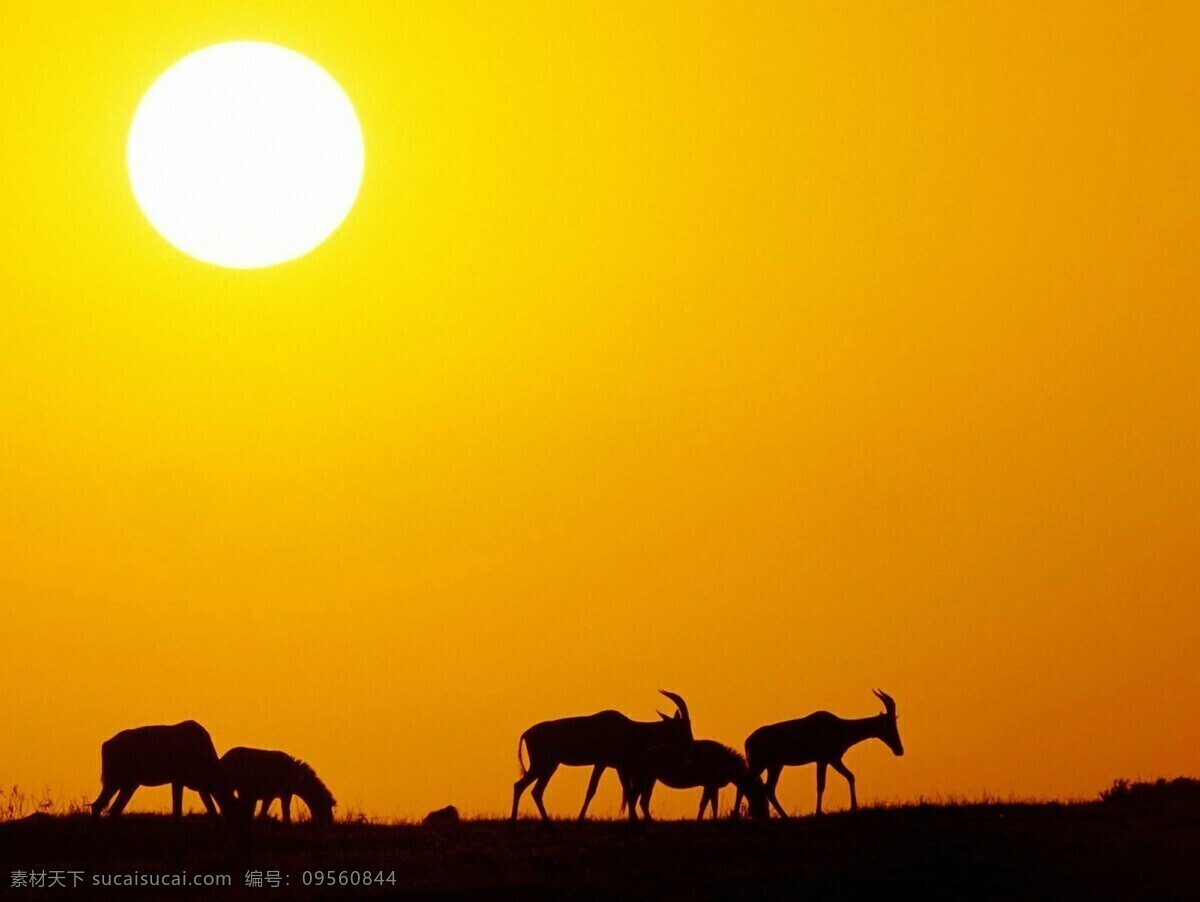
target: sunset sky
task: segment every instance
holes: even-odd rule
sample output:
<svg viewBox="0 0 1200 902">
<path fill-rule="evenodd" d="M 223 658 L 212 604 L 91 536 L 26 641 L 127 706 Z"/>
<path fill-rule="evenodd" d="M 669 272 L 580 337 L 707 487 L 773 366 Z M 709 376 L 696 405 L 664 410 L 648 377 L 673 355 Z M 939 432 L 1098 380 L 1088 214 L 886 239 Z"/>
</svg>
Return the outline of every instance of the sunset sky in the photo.
<svg viewBox="0 0 1200 902">
<path fill-rule="evenodd" d="M 45 2 L 5 12 L 0 97 L 0 643 L 0 784 L 74 800 L 98 793 L 101 742 L 124 727 L 198 719 L 222 751 L 237 744 L 282 749 L 311 761 L 345 808 L 405 818 L 451 802 L 472 815 L 508 809 L 520 732 L 538 720 L 611 708 L 652 720 L 663 687 L 687 698 L 697 734 L 740 746 L 754 727 L 824 708 L 852 718 L 878 712 L 872 686 L 896 697 L 905 758 L 871 742 L 848 753 L 862 801 L 954 796 L 1091 797 L 1114 778 L 1200 774 L 1200 265 L 1200 4 L 1144 2 L 718 3 Z M 191 259 L 160 238 L 137 207 L 124 161 L 138 99 L 166 68 L 195 49 L 238 38 L 282 43 L 321 64 L 347 92 L 361 121 L 366 163 L 358 201 L 338 232 L 304 258 L 262 270 L 228 270 Z M 545 797 L 553 814 L 577 813 L 588 772 L 560 770 Z M 812 767 L 785 772 L 780 799 L 807 813 L 816 799 Z M 694 813 L 697 793 L 657 792 L 655 807 L 668 816 Z M 593 811 L 615 814 L 619 793 L 610 774 Z M 168 790 L 140 791 L 130 811 L 168 805 Z M 831 775 L 826 804 L 846 805 L 845 782 Z"/>
</svg>

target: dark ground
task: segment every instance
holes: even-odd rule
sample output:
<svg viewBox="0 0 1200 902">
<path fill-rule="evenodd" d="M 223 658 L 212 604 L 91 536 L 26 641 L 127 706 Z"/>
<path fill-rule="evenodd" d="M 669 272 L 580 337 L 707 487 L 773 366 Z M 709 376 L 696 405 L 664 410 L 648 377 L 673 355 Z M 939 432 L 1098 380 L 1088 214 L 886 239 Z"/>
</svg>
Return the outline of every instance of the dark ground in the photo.
<svg viewBox="0 0 1200 902">
<path fill-rule="evenodd" d="M 758 824 L 743 822 L 669 822 L 635 826 L 620 822 L 559 823 L 549 829 L 536 822 L 467 821 L 442 831 L 417 825 L 336 824 L 332 826 L 256 824 L 246 840 L 236 841 L 217 824 L 196 816 L 175 824 L 168 816 L 136 815 L 96 822 L 85 816 L 37 816 L 0 825 L 0 897 L 42 899 L 111 897 L 172 898 L 355 898 L 365 894 L 707 898 L 996 898 L 1200 898 L 1200 809 L 1147 810 L 1092 804 L 921 806 L 870 810 Z M 98 874 L 180 872 L 230 875 L 231 888 L 92 888 Z M 395 883 L 370 889 L 304 887 L 305 870 L 395 872 Z M 76 889 L 12 889 L 12 871 L 82 870 L 84 884 Z M 287 888 L 246 888 L 246 871 L 279 870 Z"/>
</svg>

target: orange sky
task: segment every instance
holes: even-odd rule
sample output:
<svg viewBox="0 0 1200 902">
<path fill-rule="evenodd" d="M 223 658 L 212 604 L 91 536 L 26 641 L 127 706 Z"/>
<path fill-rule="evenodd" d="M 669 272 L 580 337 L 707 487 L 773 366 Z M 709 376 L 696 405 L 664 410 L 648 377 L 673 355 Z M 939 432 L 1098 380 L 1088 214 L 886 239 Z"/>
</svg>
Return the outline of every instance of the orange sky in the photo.
<svg viewBox="0 0 1200 902">
<path fill-rule="evenodd" d="M 451 802 L 470 812 L 503 812 L 511 798 L 517 736 L 536 720 L 611 707 L 652 719 L 660 686 L 685 694 L 698 734 L 738 745 L 755 726 L 825 708 L 852 717 L 875 713 L 874 685 L 896 696 L 907 756 L 897 760 L 878 742 L 849 753 L 862 800 L 960 794 L 1091 796 L 1115 777 L 1196 774 L 1200 560 L 1199 296 L 1200 6 L 1162 3 L 700 4 L 115 2 L 26 4 L 6 15 L 0 138 L 0 597 L 4 604 L 0 782 L 73 798 L 97 793 L 100 742 L 124 726 L 198 718 L 218 744 L 281 748 L 311 760 L 344 805 L 405 817 Z M 134 203 L 124 166 L 125 135 L 140 95 L 169 64 L 200 46 L 241 37 L 283 43 L 321 63 L 352 97 L 363 125 L 368 164 L 357 207 L 329 242 L 295 263 L 257 271 L 222 270 L 184 257 L 155 234 Z M 546 800 L 557 814 L 577 811 L 586 773 L 556 776 Z M 811 810 L 812 768 L 784 775 L 784 803 Z M 658 793 L 664 814 L 692 814 L 695 794 Z M 616 811 L 615 777 L 594 810 Z M 136 796 L 132 810 L 166 803 L 161 792 Z M 832 777 L 827 802 L 845 804 L 845 783 Z"/>
</svg>

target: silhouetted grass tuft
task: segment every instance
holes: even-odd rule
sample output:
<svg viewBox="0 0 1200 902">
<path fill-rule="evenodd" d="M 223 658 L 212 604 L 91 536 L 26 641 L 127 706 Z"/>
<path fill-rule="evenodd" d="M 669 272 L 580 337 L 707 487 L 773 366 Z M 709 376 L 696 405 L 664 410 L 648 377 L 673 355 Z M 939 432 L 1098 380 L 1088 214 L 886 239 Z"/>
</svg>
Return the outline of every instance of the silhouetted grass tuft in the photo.
<svg viewBox="0 0 1200 902">
<path fill-rule="evenodd" d="M 44 787 L 39 797 L 25 793 L 18 785 L 6 789 L 0 786 L 0 822 L 15 821 L 33 814 L 54 815 L 73 815 L 90 811 L 89 803 L 85 799 L 68 800 L 55 797 L 49 787 Z"/>
<path fill-rule="evenodd" d="M 1116 809 L 1146 809 L 1150 810 L 1191 809 L 1200 812 L 1200 780 L 1187 777 L 1178 777 L 1171 780 L 1160 778 L 1152 782 L 1117 779 L 1106 789 L 1100 793 L 1100 798 L 1106 805 Z"/>
</svg>

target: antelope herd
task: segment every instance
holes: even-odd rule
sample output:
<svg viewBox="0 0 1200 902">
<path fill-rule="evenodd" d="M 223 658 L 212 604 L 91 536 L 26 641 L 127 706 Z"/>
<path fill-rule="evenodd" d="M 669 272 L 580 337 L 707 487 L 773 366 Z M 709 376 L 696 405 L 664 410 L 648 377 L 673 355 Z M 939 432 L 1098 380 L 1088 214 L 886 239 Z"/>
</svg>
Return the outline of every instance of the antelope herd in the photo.
<svg viewBox="0 0 1200 902">
<path fill-rule="evenodd" d="M 220 804 L 220 813 L 229 818 L 239 811 L 247 818 L 252 817 L 257 803 L 261 802 L 260 817 L 266 817 L 273 799 L 280 798 L 284 822 L 289 822 L 292 796 L 302 798 L 316 822 L 332 822 L 336 800 L 310 766 L 286 753 L 239 747 L 219 758 L 209 733 L 199 724 L 191 720 L 172 725 L 157 725 L 123 730 L 102 744 L 102 790 L 92 806 L 92 814 L 98 818 L 107 808 L 111 817 L 120 815 L 138 786 L 172 785 L 172 816 L 182 817 L 182 794 L 185 787 L 198 793 L 210 816 L 218 813 L 213 797 Z M 108 808 L 115 794 L 117 800 Z"/>
<path fill-rule="evenodd" d="M 905 754 L 897 728 L 896 704 L 889 694 L 874 690 L 885 711 L 868 718 L 844 719 L 825 711 L 759 728 L 745 740 L 745 756 L 718 741 L 694 739 L 688 706 L 679 694 L 660 690 L 676 707 L 675 713 L 650 722 L 634 721 L 616 710 L 541 722 L 529 728 L 519 737 L 517 755 L 521 773 L 513 788 L 511 820 L 516 822 L 520 799 L 528 787 L 543 821 L 550 819 L 542 800 L 547 784 L 560 766 L 589 766 L 593 768 L 578 819 L 583 821 L 602 775 L 609 767 L 617 771 L 623 791 L 622 809 L 636 822 L 638 806 L 649 821 L 651 795 L 658 782 L 675 789 L 702 788 L 698 820 L 709 808 L 716 819 L 719 789 L 732 784 L 737 792 L 731 817 L 739 818 L 744 798 L 752 818 L 769 818 L 768 801 L 782 819 L 788 817 L 774 792 L 784 766 L 817 764 L 817 815 L 821 814 L 828 766 L 843 776 L 849 785 L 851 810 L 858 810 L 854 775 L 841 760 L 850 747 L 871 737 L 883 741 L 897 757 Z M 173 816 L 181 817 L 183 788 L 197 792 L 209 814 L 250 818 L 260 803 L 259 817 L 265 818 L 274 799 L 281 801 L 283 820 L 290 823 L 292 796 L 303 799 L 315 822 L 331 822 L 336 799 L 308 764 L 282 752 L 237 747 L 219 758 L 209 733 L 193 720 L 177 724 L 148 726 L 122 731 L 102 744 L 102 790 L 92 806 L 93 816 L 121 814 L 137 787 L 171 784 Z M 451 807 L 436 813 L 439 825 L 448 818 Z"/>
<path fill-rule="evenodd" d="M 542 800 L 547 782 L 561 764 L 594 767 L 579 817 L 582 821 L 604 770 L 616 769 L 623 789 L 623 808 L 634 821 L 639 800 L 644 817 L 650 820 L 649 801 L 657 781 L 676 789 L 703 788 L 698 820 L 709 805 L 716 819 L 719 788 L 733 783 L 737 791 L 732 817 L 739 817 L 743 798 L 747 800 L 751 817 L 768 818 L 767 800 L 784 820 L 788 817 L 774 793 L 784 766 L 817 763 L 817 814 L 821 813 L 827 767 L 831 766 L 848 781 L 852 810 L 858 810 L 854 776 L 841 759 L 850 747 L 869 738 L 881 739 L 897 757 L 903 755 L 894 700 L 887 693 L 873 690 L 885 710 L 874 717 L 847 720 L 825 711 L 756 729 L 746 740 L 746 758 L 731 748 L 709 740 L 694 740 L 688 706 L 678 694 L 659 690 L 678 707 L 673 718 L 661 713 L 659 722 L 637 722 L 616 711 L 542 722 L 524 731 L 517 746 L 521 775 L 514 785 L 511 820 L 517 820 L 519 800 L 528 784 L 535 783 L 532 795 L 543 820 L 550 820 Z M 528 750 L 529 767 L 520 759 L 521 744 Z"/>
</svg>

